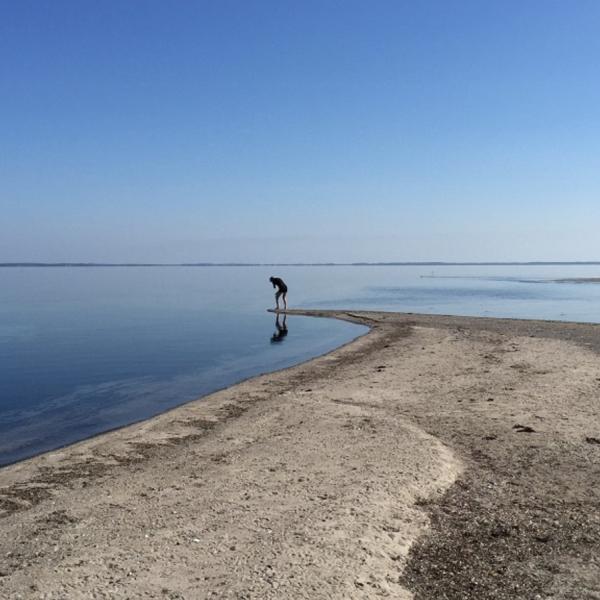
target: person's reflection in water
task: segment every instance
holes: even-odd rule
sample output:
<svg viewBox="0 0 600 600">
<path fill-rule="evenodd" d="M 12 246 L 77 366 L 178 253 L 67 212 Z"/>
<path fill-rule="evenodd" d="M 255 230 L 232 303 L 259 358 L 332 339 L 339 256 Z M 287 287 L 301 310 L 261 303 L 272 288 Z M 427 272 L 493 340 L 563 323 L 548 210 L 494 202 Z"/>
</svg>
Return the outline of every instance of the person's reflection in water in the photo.
<svg viewBox="0 0 600 600">
<path fill-rule="evenodd" d="M 286 322 L 287 315 L 284 314 L 282 322 L 280 322 L 280 316 L 278 313 L 276 317 L 275 324 L 276 330 L 271 337 L 271 343 L 277 343 L 282 342 L 288 333 Z"/>
</svg>

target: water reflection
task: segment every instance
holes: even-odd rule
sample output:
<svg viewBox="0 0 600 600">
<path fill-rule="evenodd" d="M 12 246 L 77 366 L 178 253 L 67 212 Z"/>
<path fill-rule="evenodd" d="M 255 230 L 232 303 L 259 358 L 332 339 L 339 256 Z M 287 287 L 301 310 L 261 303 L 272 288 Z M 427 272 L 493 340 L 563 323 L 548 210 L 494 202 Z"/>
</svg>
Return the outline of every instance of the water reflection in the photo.
<svg viewBox="0 0 600 600">
<path fill-rule="evenodd" d="M 275 326 L 276 330 L 271 337 L 271 343 L 281 343 L 288 334 L 288 330 L 286 322 L 287 315 L 285 313 L 281 322 L 280 319 L 280 315 L 278 314 L 276 315 Z"/>
</svg>

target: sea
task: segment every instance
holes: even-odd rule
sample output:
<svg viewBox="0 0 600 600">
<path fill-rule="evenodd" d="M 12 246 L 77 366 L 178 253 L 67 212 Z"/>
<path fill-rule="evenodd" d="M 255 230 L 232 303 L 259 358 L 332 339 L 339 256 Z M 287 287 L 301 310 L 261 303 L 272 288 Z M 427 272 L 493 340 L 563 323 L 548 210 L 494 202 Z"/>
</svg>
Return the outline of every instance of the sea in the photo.
<svg viewBox="0 0 600 600">
<path fill-rule="evenodd" d="M 600 284 L 563 281 L 581 278 L 600 278 L 600 265 L 386 265 L 330 266 L 284 266 L 0 267 L 0 465 L 6 465 L 147 418 L 253 376 L 290 366 L 327 352 L 367 332 L 365 327 L 335 320 L 295 316 L 277 318 L 266 310 L 274 306 L 274 292 L 268 279 L 273 275 L 282 277 L 289 286 L 288 303 L 293 308 L 364 309 L 421 313 L 600 322 Z"/>
</svg>

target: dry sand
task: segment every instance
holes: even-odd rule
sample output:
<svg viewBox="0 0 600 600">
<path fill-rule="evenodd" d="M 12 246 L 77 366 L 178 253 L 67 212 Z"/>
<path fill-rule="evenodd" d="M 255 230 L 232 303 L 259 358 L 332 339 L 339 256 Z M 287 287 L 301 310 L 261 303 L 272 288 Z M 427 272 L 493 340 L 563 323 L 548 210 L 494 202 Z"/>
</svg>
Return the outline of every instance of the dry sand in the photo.
<svg viewBox="0 0 600 600">
<path fill-rule="evenodd" d="M 371 325 L 371 333 L 332 353 L 278 373 L 261 376 L 141 423 L 0 470 L 0 598 L 113 598 L 362 599 L 382 597 L 428 599 L 546 598 L 600 599 L 600 363 L 600 326 L 382 313 L 343 313 L 311 311 L 314 316 L 335 316 Z"/>
</svg>

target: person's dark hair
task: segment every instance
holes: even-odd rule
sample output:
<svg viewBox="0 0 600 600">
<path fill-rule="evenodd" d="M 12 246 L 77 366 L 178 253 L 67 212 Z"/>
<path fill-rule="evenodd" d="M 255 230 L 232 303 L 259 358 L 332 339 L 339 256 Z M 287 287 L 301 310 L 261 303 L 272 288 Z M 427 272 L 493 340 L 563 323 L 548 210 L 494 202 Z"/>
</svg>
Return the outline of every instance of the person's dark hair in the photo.
<svg viewBox="0 0 600 600">
<path fill-rule="evenodd" d="M 269 278 L 270 279 L 268 280 L 272 282 L 274 279 L 274 277 L 272 276 Z"/>
</svg>

